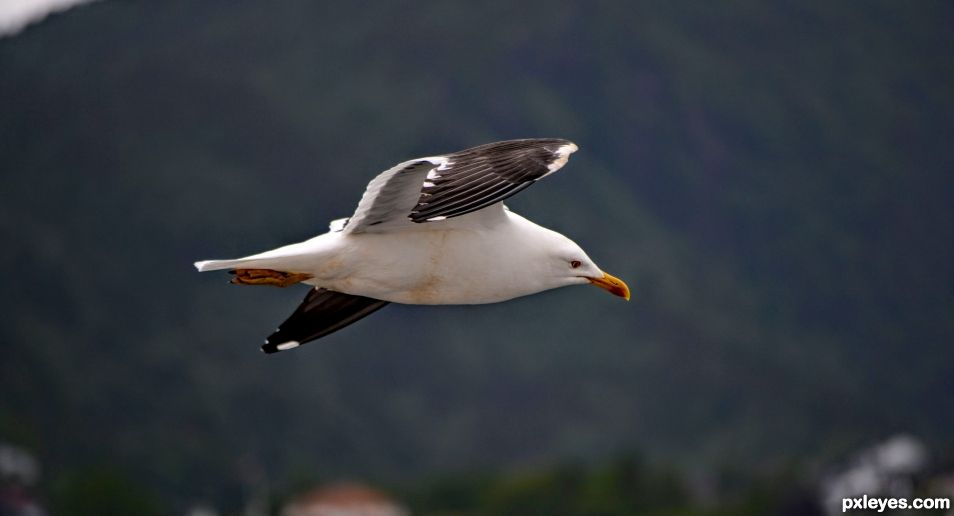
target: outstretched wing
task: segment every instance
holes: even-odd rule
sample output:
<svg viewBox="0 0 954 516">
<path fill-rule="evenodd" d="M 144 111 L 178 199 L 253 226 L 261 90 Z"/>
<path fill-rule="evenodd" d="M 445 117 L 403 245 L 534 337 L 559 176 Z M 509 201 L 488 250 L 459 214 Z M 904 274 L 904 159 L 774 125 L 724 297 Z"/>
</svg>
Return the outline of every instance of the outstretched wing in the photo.
<svg viewBox="0 0 954 516">
<path fill-rule="evenodd" d="M 354 214 L 343 231 L 354 233 L 383 230 L 410 222 L 417 223 L 434 222 L 470 213 L 504 200 L 564 166 L 570 156 L 578 147 L 566 139 L 524 139 L 491 143 L 449 154 L 406 161 L 380 174 L 368 186 Z"/>
<path fill-rule="evenodd" d="M 302 344 L 323 337 L 357 321 L 387 305 L 387 301 L 341 293 L 321 288 L 315 288 L 308 293 L 302 303 L 288 319 L 282 323 L 276 331 L 267 338 L 262 350 L 266 353 L 273 353 L 297 347 Z"/>
</svg>

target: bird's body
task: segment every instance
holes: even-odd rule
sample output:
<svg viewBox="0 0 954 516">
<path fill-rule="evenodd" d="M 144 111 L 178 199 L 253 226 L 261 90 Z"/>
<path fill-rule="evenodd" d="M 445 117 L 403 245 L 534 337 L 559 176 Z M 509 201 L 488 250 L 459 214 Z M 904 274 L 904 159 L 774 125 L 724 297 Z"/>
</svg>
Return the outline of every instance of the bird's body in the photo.
<svg viewBox="0 0 954 516">
<path fill-rule="evenodd" d="M 301 282 L 339 292 L 407 304 L 478 304 L 499 302 L 553 288 L 542 281 L 526 281 L 543 276 L 533 269 L 549 266 L 538 243 L 549 240 L 570 242 L 564 236 L 533 223 L 509 210 L 495 207 L 499 214 L 489 208 L 459 219 L 448 219 L 439 230 L 414 226 L 392 232 L 349 234 L 332 231 L 306 241 L 235 261 L 200 262 L 200 270 L 235 267 L 278 270 L 305 274 L 311 277 Z M 586 283 L 586 279 L 580 278 L 576 283 Z"/>
<path fill-rule="evenodd" d="M 576 244 L 561 234 L 538 225 L 506 209 L 501 200 L 560 168 L 577 146 L 564 140 L 517 140 L 491 144 L 447 155 L 411 160 L 382 173 L 372 182 L 351 219 L 333 221 L 329 232 L 302 242 L 239 259 L 196 262 L 199 271 L 230 269 L 237 271 L 236 283 L 282 285 L 300 282 L 316 287 L 289 320 L 266 341 L 265 351 L 283 350 L 327 334 L 357 320 L 390 302 L 409 304 L 476 304 L 500 302 L 558 287 L 591 282 L 627 299 L 630 293 L 624 283 L 602 272 Z"/>
</svg>

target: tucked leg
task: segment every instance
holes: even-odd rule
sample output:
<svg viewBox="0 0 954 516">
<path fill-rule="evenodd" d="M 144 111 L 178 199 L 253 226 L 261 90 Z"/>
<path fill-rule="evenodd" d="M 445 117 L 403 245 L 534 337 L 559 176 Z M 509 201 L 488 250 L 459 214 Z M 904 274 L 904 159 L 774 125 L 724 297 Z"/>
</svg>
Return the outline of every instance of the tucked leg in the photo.
<svg viewBox="0 0 954 516">
<path fill-rule="evenodd" d="M 303 273 L 295 273 L 265 269 L 236 269 L 229 272 L 234 275 L 231 281 L 232 284 L 251 285 L 268 285 L 280 287 L 286 287 L 304 281 L 313 277 L 312 275 Z"/>
</svg>

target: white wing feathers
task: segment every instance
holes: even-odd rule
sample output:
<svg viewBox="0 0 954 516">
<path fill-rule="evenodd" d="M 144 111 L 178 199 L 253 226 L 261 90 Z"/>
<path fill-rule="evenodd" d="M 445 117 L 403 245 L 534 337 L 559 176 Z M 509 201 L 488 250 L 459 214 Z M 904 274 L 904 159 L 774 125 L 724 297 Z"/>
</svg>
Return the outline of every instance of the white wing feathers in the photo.
<svg viewBox="0 0 954 516">
<path fill-rule="evenodd" d="M 421 193 L 421 188 L 429 172 L 447 162 L 446 156 L 410 160 L 399 164 L 378 175 L 368 185 L 353 215 L 346 223 L 344 231 L 348 233 L 361 233 L 377 226 L 376 230 L 385 230 L 394 226 L 411 224 L 408 216 L 411 208 L 416 204 Z"/>
</svg>

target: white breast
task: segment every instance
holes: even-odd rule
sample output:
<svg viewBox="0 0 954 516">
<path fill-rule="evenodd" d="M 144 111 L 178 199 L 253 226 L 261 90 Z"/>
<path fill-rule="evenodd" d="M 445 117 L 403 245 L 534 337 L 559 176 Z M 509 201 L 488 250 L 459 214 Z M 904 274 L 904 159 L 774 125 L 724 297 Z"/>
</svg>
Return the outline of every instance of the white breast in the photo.
<svg viewBox="0 0 954 516">
<path fill-rule="evenodd" d="M 315 278 L 310 283 L 343 292 L 406 304 L 474 304 L 498 302 L 552 288 L 545 280 L 545 264 L 540 263 L 539 235 L 550 232 L 508 211 L 505 221 L 491 227 L 446 225 L 446 229 L 427 229 L 386 233 L 368 233 L 348 236 L 342 248 L 338 263 L 347 265 L 333 274 Z"/>
</svg>

